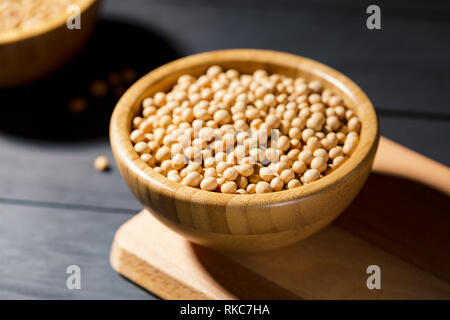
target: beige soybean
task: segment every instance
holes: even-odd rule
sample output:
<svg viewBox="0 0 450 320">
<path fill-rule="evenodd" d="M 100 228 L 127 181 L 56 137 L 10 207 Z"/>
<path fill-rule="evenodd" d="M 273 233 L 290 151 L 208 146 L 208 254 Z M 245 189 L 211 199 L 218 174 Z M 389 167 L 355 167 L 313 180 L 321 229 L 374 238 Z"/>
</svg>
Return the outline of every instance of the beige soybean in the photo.
<svg viewBox="0 0 450 320">
<path fill-rule="evenodd" d="M 251 194 L 256 193 L 256 184 L 251 183 L 247 185 L 246 190 L 248 194 Z"/>
<path fill-rule="evenodd" d="M 327 162 L 321 157 L 315 157 L 311 162 L 311 166 L 310 164 L 311 169 L 316 169 L 320 172 L 322 172 L 326 170 L 327 168 Z"/>
<path fill-rule="evenodd" d="M 270 184 L 268 182 L 264 181 L 261 181 L 256 184 L 255 191 L 257 193 L 267 193 L 272 192 L 272 188 Z"/>
<path fill-rule="evenodd" d="M 107 157 L 102 155 L 97 157 L 94 162 L 94 166 L 97 171 L 105 171 L 109 169 L 109 161 Z"/>
<path fill-rule="evenodd" d="M 297 174 L 301 174 L 305 172 L 307 167 L 306 168 L 306 164 L 302 161 L 298 160 L 292 164 L 292 170 Z"/>
<path fill-rule="evenodd" d="M 260 176 L 262 180 L 269 182 L 270 182 L 275 175 L 275 174 L 271 169 L 267 167 L 264 167 L 259 170 L 259 176 Z"/>
<path fill-rule="evenodd" d="M 297 179 L 293 179 L 289 181 L 287 185 L 288 189 L 291 189 L 296 188 L 300 186 L 301 186 L 301 182 Z"/>
<path fill-rule="evenodd" d="M 136 143 L 134 147 L 136 152 L 140 154 L 145 153 L 151 152 L 150 151 L 150 149 L 147 143 L 142 141 L 137 143 Z"/>
<path fill-rule="evenodd" d="M 201 181 L 202 181 L 202 176 L 196 171 L 190 171 L 192 172 L 188 172 L 186 176 L 184 177 L 183 182 L 184 183 L 189 186 L 193 187 L 197 187 L 199 186 Z"/>
<path fill-rule="evenodd" d="M 295 174 L 293 170 L 289 169 L 286 169 L 281 172 L 280 177 L 283 181 L 284 183 L 288 183 L 291 180 L 295 178 Z"/>
<path fill-rule="evenodd" d="M 330 148 L 329 154 L 329 158 L 334 159 L 339 156 L 343 155 L 343 151 L 341 146 L 337 146 L 335 147 L 331 149 Z"/>
<path fill-rule="evenodd" d="M 237 170 L 239 174 L 245 177 L 247 177 L 253 174 L 254 170 L 253 166 L 249 164 L 244 163 L 236 167 Z"/>
<path fill-rule="evenodd" d="M 238 176 L 238 172 L 236 168 L 234 167 L 230 167 L 226 169 L 225 169 L 222 176 L 227 180 L 231 181 L 237 179 Z"/>
<path fill-rule="evenodd" d="M 340 166 L 345 160 L 345 157 L 343 156 L 337 156 L 337 157 L 333 159 L 333 166 L 336 167 Z"/>
<path fill-rule="evenodd" d="M 245 189 L 248 185 L 248 179 L 246 177 L 240 176 L 236 179 L 236 181 L 238 188 L 243 189 Z"/>
<path fill-rule="evenodd" d="M 275 191 L 279 191 L 283 189 L 284 185 L 284 181 L 279 177 L 275 177 L 270 181 L 270 185 L 274 192 Z"/>
<path fill-rule="evenodd" d="M 201 181 L 200 185 L 200 188 L 203 190 L 212 191 L 216 190 L 218 185 L 216 178 L 214 177 L 208 176 L 210 177 L 206 177 Z"/>
<path fill-rule="evenodd" d="M 235 182 L 233 181 L 227 181 L 221 185 L 220 189 L 222 193 L 235 193 L 237 189 L 237 186 Z"/>
<path fill-rule="evenodd" d="M 320 173 L 318 170 L 314 169 L 308 169 L 304 174 L 302 178 L 304 183 L 310 183 L 320 178 Z"/>
<path fill-rule="evenodd" d="M 186 158 L 185 157 L 183 154 L 175 154 L 172 159 L 172 165 L 175 170 L 180 170 L 185 167 L 186 162 Z"/>
</svg>

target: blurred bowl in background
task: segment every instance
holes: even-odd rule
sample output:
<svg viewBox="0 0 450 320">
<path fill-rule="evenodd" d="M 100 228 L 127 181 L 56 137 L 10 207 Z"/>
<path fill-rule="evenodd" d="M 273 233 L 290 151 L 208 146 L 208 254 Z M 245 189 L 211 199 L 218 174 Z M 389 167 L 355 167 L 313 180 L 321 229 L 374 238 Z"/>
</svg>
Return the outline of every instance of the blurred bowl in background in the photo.
<svg viewBox="0 0 450 320">
<path fill-rule="evenodd" d="M 67 18 L 71 15 L 64 12 L 41 22 L 35 26 L 25 29 L 17 28 L 5 31 L 0 33 L 0 59 L 1 63 L 0 74 L 0 87 L 11 87 L 23 85 L 43 77 L 64 64 L 77 54 L 85 44 L 92 33 L 98 18 L 98 13 L 101 0 L 80 0 L 77 4 L 80 8 L 81 28 L 71 30 L 66 26 Z"/>
</svg>

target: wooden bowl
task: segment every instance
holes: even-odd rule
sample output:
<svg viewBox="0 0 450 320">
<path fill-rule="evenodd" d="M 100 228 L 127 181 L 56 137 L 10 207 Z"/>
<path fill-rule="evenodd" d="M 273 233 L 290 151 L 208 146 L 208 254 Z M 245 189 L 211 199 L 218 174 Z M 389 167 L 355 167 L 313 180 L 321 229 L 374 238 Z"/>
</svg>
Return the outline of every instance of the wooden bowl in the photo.
<svg viewBox="0 0 450 320">
<path fill-rule="evenodd" d="M 370 172 L 378 144 L 379 134 L 377 117 L 370 100 L 359 87 L 344 75 L 329 67 L 309 59 L 285 53 L 271 51 L 241 49 L 243 50 L 227 50 L 198 54 L 174 61 L 151 72 L 139 80 L 122 96 L 113 113 L 110 128 L 110 136 L 112 148 L 119 170 L 133 193 L 146 209 L 164 224 L 193 242 L 218 249 L 238 251 L 259 251 L 279 248 L 296 242 L 314 233 L 328 224 L 346 208 L 359 192 Z M 353 155 L 336 170 L 313 183 L 289 190 L 265 194 L 234 195 L 204 191 L 174 182 L 156 172 L 142 160 L 134 150 L 129 138 L 132 119 L 140 110 L 142 100 L 158 91 L 167 91 L 182 74 L 201 75 L 210 66 L 215 64 L 249 74 L 260 68 L 266 69 L 269 73 L 278 73 L 293 77 L 302 76 L 307 80 L 320 79 L 326 86 L 342 96 L 347 106 L 355 110 L 362 124 L 359 144 Z"/>
<path fill-rule="evenodd" d="M 97 0 L 81 0 L 79 4 L 81 11 L 81 29 L 69 30 L 66 25 L 66 21 L 68 16 L 65 12 L 42 22 L 31 28 L 23 29 L 14 29 L 0 33 L 0 59 L 1 63 L 0 74 L 0 87 L 10 87 L 22 85 L 42 77 L 59 67 L 75 56 L 87 41 L 93 30 L 98 17 L 98 11 L 101 1 Z"/>
</svg>

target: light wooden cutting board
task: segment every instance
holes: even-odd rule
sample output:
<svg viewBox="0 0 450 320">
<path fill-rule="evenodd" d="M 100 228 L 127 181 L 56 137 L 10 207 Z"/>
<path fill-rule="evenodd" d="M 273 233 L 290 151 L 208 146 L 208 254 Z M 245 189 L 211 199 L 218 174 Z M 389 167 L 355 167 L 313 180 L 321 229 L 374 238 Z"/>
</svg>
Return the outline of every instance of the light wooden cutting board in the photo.
<svg viewBox="0 0 450 320">
<path fill-rule="evenodd" d="M 165 299 L 450 299 L 450 172 L 449 168 L 397 144 L 385 138 L 381 138 L 372 173 L 360 194 L 349 208 L 332 224 L 314 235 L 292 246 L 275 251 L 260 253 L 222 253 L 190 243 L 180 236 L 167 228 L 145 211 L 141 212 L 127 222 L 117 231 L 111 251 L 111 265 L 116 271 L 140 286 Z M 366 282 L 369 276 L 366 269 L 371 265 L 379 265 L 381 289 L 368 289 Z"/>
</svg>

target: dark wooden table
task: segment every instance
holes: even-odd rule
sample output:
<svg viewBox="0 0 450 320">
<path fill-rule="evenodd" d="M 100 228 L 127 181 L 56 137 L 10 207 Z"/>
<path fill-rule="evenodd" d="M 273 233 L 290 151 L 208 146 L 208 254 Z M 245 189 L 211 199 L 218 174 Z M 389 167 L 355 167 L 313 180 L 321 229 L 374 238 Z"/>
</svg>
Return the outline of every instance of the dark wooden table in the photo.
<svg viewBox="0 0 450 320">
<path fill-rule="evenodd" d="M 102 12 L 102 19 L 88 48 L 68 67 L 52 78 L 27 87 L 2 92 L 0 125 L 0 299 L 30 299 L 151 299 L 156 298 L 117 275 L 109 265 L 108 256 L 115 230 L 141 208 L 126 186 L 115 166 L 107 173 L 99 173 L 92 167 L 95 157 L 103 153 L 112 159 L 107 134 L 108 119 L 116 98 L 93 102 L 85 115 L 74 115 L 66 113 L 64 102 L 68 96 L 84 95 L 86 82 L 130 66 L 141 75 L 160 64 L 178 57 L 213 49 L 248 47 L 281 50 L 309 57 L 327 64 L 345 73 L 363 88 L 372 100 L 380 117 L 381 131 L 383 135 L 442 163 L 450 166 L 450 100 L 448 96 L 450 84 L 450 9 L 444 1 L 426 2 L 401 1 L 380 3 L 382 14 L 382 30 L 371 31 L 366 28 L 366 8 L 369 3 L 347 0 L 336 3 L 330 0 L 310 1 L 284 0 L 280 1 L 142 0 L 105 0 Z M 77 264 L 81 269 L 81 290 L 67 290 L 66 285 L 66 267 Z"/>
</svg>

